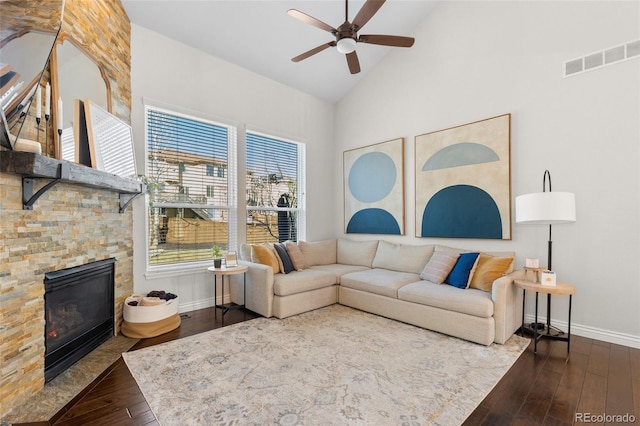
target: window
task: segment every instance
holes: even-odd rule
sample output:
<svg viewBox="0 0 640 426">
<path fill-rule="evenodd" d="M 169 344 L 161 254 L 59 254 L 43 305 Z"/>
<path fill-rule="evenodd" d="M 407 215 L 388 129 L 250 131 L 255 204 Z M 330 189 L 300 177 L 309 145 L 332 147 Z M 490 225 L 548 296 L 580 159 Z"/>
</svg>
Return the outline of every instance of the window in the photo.
<svg viewBox="0 0 640 426">
<path fill-rule="evenodd" d="M 148 156 L 146 179 L 150 195 L 148 222 L 148 262 L 151 267 L 208 260 L 212 258 L 212 246 L 217 245 L 226 250 L 229 243 L 229 220 L 236 215 L 228 213 L 235 208 L 229 195 L 235 192 L 235 182 L 228 181 L 224 173 L 220 176 L 219 170 L 229 167 L 229 151 L 235 152 L 235 130 L 231 127 L 171 112 L 154 107 L 145 106 Z"/>
<path fill-rule="evenodd" d="M 304 228 L 304 145 L 247 131 L 246 138 L 246 156 L 247 214 L 246 231 L 248 243 L 295 241 L 304 236 L 299 235 Z"/>
</svg>

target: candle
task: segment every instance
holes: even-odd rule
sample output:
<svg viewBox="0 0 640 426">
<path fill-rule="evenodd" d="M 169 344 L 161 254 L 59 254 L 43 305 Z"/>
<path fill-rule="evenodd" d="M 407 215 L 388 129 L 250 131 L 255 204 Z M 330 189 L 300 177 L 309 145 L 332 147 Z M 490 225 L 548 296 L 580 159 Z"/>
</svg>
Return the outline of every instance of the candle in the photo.
<svg viewBox="0 0 640 426">
<path fill-rule="evenodd" d="M 45 98 L 45 115 L 46 117 L 50 116 L 50 104 L 51 92 L 51 88 L 49 83 L 48 81 L 46 85 Z"/>
<path fill-rule="evenodd" d="M 59 130 L 63 129 L 63 102 L 61 98 L 61 96 L 58 100 L 57 108 L 58 124 L 58 128 Z"/>
<path fill-rule="evenodd" d="M 37 119 L 41 119 L 41 108 L 42 98 L 41 87 L 39 83 L 38 84 L 36 91 L 36 117 Z"/>
</svg>

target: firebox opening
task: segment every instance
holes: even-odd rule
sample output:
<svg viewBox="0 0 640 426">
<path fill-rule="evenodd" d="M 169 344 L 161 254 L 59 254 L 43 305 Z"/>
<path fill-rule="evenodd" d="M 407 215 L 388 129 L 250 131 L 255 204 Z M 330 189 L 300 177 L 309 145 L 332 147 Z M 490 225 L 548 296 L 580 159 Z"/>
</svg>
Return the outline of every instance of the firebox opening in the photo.
<svg viewBox="0 0 640 426">
<path fill-rule="evenodd" d="M 114 335 L 115 259 L 111 258 L 45 274 L 45 381 L 48 382 Z"/>
</svg>

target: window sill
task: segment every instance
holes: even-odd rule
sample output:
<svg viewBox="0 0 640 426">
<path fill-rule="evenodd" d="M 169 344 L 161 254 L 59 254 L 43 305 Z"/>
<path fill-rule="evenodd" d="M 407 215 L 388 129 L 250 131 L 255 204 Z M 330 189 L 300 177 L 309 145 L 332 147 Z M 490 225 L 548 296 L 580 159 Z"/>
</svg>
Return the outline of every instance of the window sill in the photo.
<svg viewBox="0 0 640 426">
<path fill-rule="evenodd" d="M 191 264 L 173 265 L 156 267 L 149 269 L 145 272 L 145 278 L 149 280 L 161 278 L 180 276 L 182 275 L 194 273 L 207 273 L 206 268 L 213 266 L 213 261 L 205 261 Z"/>
</svg>

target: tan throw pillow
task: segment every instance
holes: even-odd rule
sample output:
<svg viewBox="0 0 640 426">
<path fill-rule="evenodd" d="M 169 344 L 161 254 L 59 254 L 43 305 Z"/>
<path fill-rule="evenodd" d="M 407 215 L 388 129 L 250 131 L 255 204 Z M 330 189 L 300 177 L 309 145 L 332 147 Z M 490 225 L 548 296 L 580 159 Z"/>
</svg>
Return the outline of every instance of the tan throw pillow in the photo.
<svg viewBox="0 0 640 426">
<path fill-rule="evenodd" d="M 296 243 L 292 241 L 286 241 L 284 244 L 295 269 L 299 272 L 307 267 L 305 257 Z"/>
<path fill-rule="evenodd" d="M 511 257 L 497 257 L 489 255 L 485 253 L 481 253 L 478 260 L 477 265 L 473 274 L 469 288 L 479 289 L 484 291 L 491 292 L 493 283 L 497 279 L 505 275 L 513 260 Z"/>
<path fill-rule="evenodd" d="M 459 253 L 448 252 L 442 251 L 444 252 L 434 252 L 430 259 L 420 274 L 420 278 L 437 284 L 442 284 L 449 274 L 455 265 L 459 257 Z"/>
<path fill-rule="evenodd" d="M 268 266 L 272 267 L 274 273 L 279 273 L 280 271 L 279 263 L 276 256 L 270 248 L 263 245 L 256 244 L 252 246 L 252 258 L 254 262 L 262 264 Z"/>
</svg>

